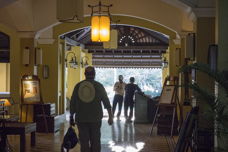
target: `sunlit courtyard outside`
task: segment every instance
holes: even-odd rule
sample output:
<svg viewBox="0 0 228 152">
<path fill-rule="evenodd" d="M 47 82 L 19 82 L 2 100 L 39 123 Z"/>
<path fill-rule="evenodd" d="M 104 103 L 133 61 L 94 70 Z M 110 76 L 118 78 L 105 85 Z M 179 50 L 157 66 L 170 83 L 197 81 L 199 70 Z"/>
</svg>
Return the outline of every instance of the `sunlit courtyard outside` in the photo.
<svg viewBox="0 0 228 152">
<path fill-rule="evenodd" d="M 137 84 L 141 89 L 144 93 L 144 94 L 149 96 L 152 97 L 159 96 L 161 92 L 162 86 L 162 69 L 158 68 L 153 68 L 149 69 L 145 68 L 144 69 L 140 68 L 96 68 L 96 80 L 103 84 L 108 94 L 108 96 L 111 102 L 112 102 L 114 94 L 113 87 L 115 82 L 118 81 L 118 75 L 123 75 L 125 84 L 126 83 L 129 83 L 130 76 L 135 78 L 135 84 Z"/>
</svg>

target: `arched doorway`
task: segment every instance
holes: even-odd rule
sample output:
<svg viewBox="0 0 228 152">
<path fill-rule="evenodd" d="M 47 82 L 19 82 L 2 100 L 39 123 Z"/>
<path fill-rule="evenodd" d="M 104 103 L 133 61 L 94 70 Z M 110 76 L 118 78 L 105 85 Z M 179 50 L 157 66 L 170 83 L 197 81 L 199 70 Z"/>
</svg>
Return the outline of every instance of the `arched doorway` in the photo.
<svg viewBox="0 0 228 152">
<path fill-rule="evenodd" d="M 133 26 L 140 27 L 158 32 L 168 36 L 169 38 L 169 43 L 168 41 L 169 47 L 169 54 L 168 59 L 172 59 L 168 61 L 170 62 L 169 67 L 168 69 L 171 67 L 177 68 L 174 65 L 175 58 L 173 57 L 175 53 L 171 53 L 175 50 L 174 42 L 172 41 L 178 37 L 178 36 L 176 32 L 164 26 L 154 22 L 144 19 L 134 17 L 126 16 L 113 16 L 114 21 L 115 20 L 120 20 L 119 24 L 129 25 Z M 64 44 L 60 38 L 60 36 L 62 36 L 67 33 L 69 33 L 78 29 L 82 29 L 82 28 L 90 26 L 90 17 L 85 17 L 83 23 L 74 23 L 76 24 L 69 23 L 65 23 L 59 24 L 53 27 L 53 37 L 56 41 L 55 42 L 55 48 L 61 51 L 55 52 L 57 56 L 63 60 L 64 62 L 65 58 L 65 45 L 61 45 L 59 44 Z M 65 97 L 66 99 L 65 92 L 65 86 L 66 82 L 65 71 L 65 64 L 59 64 L 57 69 L 62 69 L 62 71 L 57 73 L 56 74 L 62 79 L 58 81 L 59 86 L 61 86 L 61 94 L 59 98 L 58 96 L 58 102 L 56 103 L 60 104 L 56 107 L 59 107 L 61 112 L 59 113 L 64 113 L 65 109 Z M 169 70 L 165 71 L 165 72 L 169 74 Z M 58 92 L 58 90 L 55 91 Z"/>
</svg>

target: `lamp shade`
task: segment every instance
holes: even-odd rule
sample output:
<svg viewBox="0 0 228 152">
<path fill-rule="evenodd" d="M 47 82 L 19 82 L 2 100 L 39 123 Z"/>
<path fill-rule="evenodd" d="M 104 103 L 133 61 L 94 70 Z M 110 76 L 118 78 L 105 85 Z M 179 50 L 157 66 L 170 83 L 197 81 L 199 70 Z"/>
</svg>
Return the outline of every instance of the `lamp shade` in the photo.
<svg viewBox="0 0 228 152">
<path fill-rule="evenodd" d="M 11 104 L 9 100 L 7 99 L 2 99 L 3 103 L 4 101 L 4 106 L 7 107 L 7 106 L 11 106 Z"/>
<path fill-rule="evenodd" d="M 91 40 L 95 42 L 106 42 L 110 40 L 110 18 L 107 16 L 92 16 L 91 23 Z"/>
<path fill-rule="evenodd" d="M 102 42 L 106 42 L 110 40 L 110 18 L 107 16 L 101 16 L 100 19 L 100 41 Z"/>
<path fill-rule="evenodd" d="M 13 99 L 11 97 L 10 93 L 6 92 L 0 92 L 0 103 L 4 105 L 5 106 L 11 106 L 13 103 Z"/>
<path fill-rule="evenodd" d="M 99 33 L 100 27 L 99 29 L 100 22 L 99 24 L 100 20 L 99 22 L 99 16 L 92 16 L 91 23 L 91 37 L 92 41 L 97 41 L 98 43 L 99 39 Z"/>
</svg>

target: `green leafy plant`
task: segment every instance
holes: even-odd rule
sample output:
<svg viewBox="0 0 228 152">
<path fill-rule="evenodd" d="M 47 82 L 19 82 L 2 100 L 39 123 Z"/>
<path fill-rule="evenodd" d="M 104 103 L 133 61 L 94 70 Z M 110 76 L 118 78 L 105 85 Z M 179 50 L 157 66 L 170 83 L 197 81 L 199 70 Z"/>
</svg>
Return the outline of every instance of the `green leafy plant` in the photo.
<svg viewBox="0 0 228 152">
<path fill-rule="evenodd" d="M 217 95 L 212 91 L 210 91 L 205 88 L 203 88 L 196 83 L 185 84 L 185 87 L 189 87 L 190 88 L 197 93 L 197 98 L 203 99 L 199 101 L 201 102 L 205 102 L 205 106 L 204 109 L 206 109 L 203 116 L 207 119 L 214 120 L 215 124 L 215 129 L 217 136 L 219 140 L 219 145 L 220 145 L 217 150 L 218 151 L 228 151 L 228 147 L 227 143 L 228 139 L 228 76 L 226 71 L 215 71 L 210 69 L 209 65 L 200 63 L 194 63 L 194 64 L 182 66 L 179 70 L 181 72 L 188 72 L 194 69 L 198 71 L 202 72 L 206 74 L 214 80 L 218 86 L 219 90 L 218 95 Z"/>
</svg>

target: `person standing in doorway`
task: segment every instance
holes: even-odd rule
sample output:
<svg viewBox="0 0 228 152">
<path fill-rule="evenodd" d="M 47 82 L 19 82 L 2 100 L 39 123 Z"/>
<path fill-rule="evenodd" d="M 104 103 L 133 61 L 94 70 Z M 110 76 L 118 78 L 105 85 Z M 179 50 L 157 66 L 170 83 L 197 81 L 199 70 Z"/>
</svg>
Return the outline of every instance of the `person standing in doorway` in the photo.
<svg viewBox="0 0 228 152">
<path fill-rule="evenodd" d="M 125 118 L 127 122 L 132 122 L 132 120 L 131 120 L 133 116 L 134 99 L 134 95 L 136 91 L 141 92 L 142 92 L 140 88 L 139 88 L 137 84 L 134 84 L 135 80 L 135 78 L 134 77 L 130 77 L 130 83 L 128 83 L 125 87 L 125 91 L 124 106 L 124 112 Z M 130 112 L 128 116 L 128 110 L 130 107 Z"/>
<path fill-rule="evenodd" d="M 102 118 L 103 116 L 102 103 L 107 110 L 109 115 L 108 124 L 112 125 L 113 121 L 113 117 L 110 102 L 106 92 L 105 89 L 102 84 L 94 80 L 95 76 L 95 71 L 94 67 L 90 66 L 85 69 L 85 74 L 86 80 L 84 80 L 78 83 L 75 87 L 71 98 L 70 105 L 70 124 L 73 125 L 74 123 L 74 119 L 73 115 L 75 114 L 75 120 L 78 127 L 79 133 L 79 139 L 81 147 L 81 152 L 100 152 L 101 150 L 101 145 L 100 141 L 101 135 L 101 131 L 100 133 Z"/>
<path fill-rule="evenodd" d="M 121 75 L 119 75 L 118 79 L 120 80 L 114 84 L 114 88 L 112 89 L 116 92 L 115 93 L 113 101 L 113 107 L 112 112 L 113 110 L 113 114 L 114 116 L 115 112 L 117 104 L 118 104 L 118 108 L 117 119 L 119 120 L 121 113 L 123 101 L 123 99 L 125 87 L 126 84 L 123 81 L 123 76 Z"/>
</svg>

